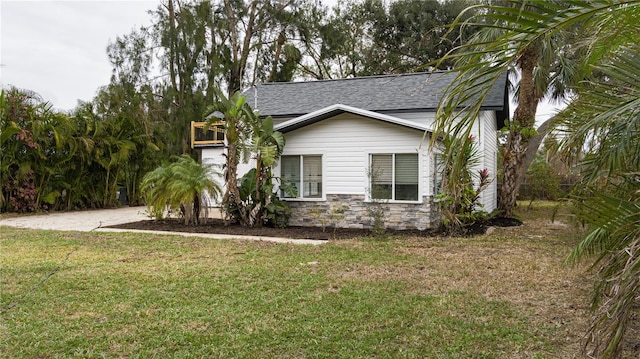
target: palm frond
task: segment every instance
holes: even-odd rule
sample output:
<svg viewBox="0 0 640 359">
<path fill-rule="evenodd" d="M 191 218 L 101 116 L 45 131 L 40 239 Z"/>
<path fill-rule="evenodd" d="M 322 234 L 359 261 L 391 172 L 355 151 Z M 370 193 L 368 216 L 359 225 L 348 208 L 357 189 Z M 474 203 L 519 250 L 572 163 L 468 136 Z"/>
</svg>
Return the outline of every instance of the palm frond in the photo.
<svg viewBox="0 0 640 359">
<path fill-rule="evenodd" d="M 587 150 L 587 157 L 584 163 L 587 182 L 591 183 L 615 173 L 632 171 L 637 167 L 640 160 L 640 45 L 634 44 L 621 49 L 607 64 L 594 66 L 602 75 L 599 80 L 587 81 L 577 91 L 579 98 L 557 117 L 566 131 L 566 135 L 562 143 L 565 153 Z M 584 148 L 588 142 L 594 143 L 590 148 Z"/>
<path fill-rule="evenodd" d="M 198 223 L 199 218 L 192 217 L 198 215 L 199 206 L 195 202 L 200 200 L 206 192 L 211 197 L 220 196 L 221 190 L 214 177 L 220 175 L 214 171 L 213 165 L 201 165 L 187 155 L 173 157 L 173 163 L 163 165 L 145 175 L 141 183 L 141 191 L 145 195 L 150 212 L 157 218 L 163 218 L 167 211 L 183 211 L 186 223 Z"/>
<path fill-rule="evenodd" d="M 597 254 L 605 255 L 616 248 L 623 248 L 627 245 L 624 241 L 629 240 L 628 235 L 640 231 L 640 203 L 599 192 L 595 192 L 588 197 L 573 198 L 578 217 L 592 227 L 593 229 L 570 255 L 569 259 L 575 262 L 587 256 Z"/>
<path fill-rule="evenodd" d="M 546 2 L 536 1 L 520 1 L 510 0 L 506 6 L 492 5 L 479 5 L 471 8 L 480 8 L 476 15 L 464 21 L 464 13 L 460 15 L 451 26 L 478 26 L 485 30 L 480 31 L 468 42 L 452 50 L 442 58 L 432 64 L 437 68 L 446 61 L 455 60 L 456 79 L 446 88 L 437 113 L 437 121 L 432 143 L 456 120 L 455 130 L 459 133 L 469 133 L 459 128 L 472 126 L 480 111 L 480 105 L 501 76 L 507 72 L 516 62 L 521 52 L 529 46 L 558 35 L 575 25 L 589 20 L 601 26 L 608 24 L 616 17 L 621 17 L 616 28 L 628 30 L 624 25 L 629 23 L 640 6 L 640 1 L 617 1 L 613 0 Z M 580 46 L 602 47 L 600 41 L 586 41 Z M 600 31 L 600 26 L 586 28 L 592 31 Z M 588 59 L 590 65 L 600 58 L 594 57 Z M 575 67 L 572 72 L 578 71 Z"/>
<path fill-rule="evenodd" d="M 640 303 L 640 236 L 636 235 L 627 246 L 614 252 L 609 256 L 608 261 L 602 264 L 600 272 L 600 284 L 596 289 L 597 296 L 594 303 L 598 308 L 588 332 L 589 340 L 583 349 L 590 356 L 597 355 L 603 358 L 614 358 L 619 357 L 626 331 L 627 324 L 635 312 L 637 307 Z M 605 299 L 600 303 L 599 299 Z"/>
</svg>

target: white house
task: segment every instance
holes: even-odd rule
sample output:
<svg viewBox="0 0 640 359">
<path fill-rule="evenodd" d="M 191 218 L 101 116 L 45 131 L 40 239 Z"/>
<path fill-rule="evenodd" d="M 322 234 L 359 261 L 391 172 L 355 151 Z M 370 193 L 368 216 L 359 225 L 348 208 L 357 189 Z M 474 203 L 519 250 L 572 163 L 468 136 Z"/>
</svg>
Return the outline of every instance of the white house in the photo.
<svg viewBox="0 0 640 359">
<path fill-rule="evenodd" d="M 283 156 L 273 172 L 297 187 L 297 197 L 285 198 L 290 204 L 293 212 L 290 225 L 321 225 L 318 212 L 330 213 L 341 206 L 344 210 L 344 219 L 337 224 L 347 227 L 366 228 L 372 226 L 372 219 L 367 210 L 370 203 L 379 202 L 385 210 L 384 224 L 387 229 L 424 229 L 434 226 L 439 219 L 435 199 L 438 177 L 435 170 L 438 156 L 430 151 L 429 144 L 436 109 L 442 92 L 454 78 L 454 74 L 437 72 L 304 82 L 272 83 L 260 84 L 246 91 L 247 102 L 263 116 L 272 116 L 277 130 L 284 133 L 286 141 Z M 482 194 L 483 209 L 489 212 L 496 208 L 497 188 L 495 177 L 497 170 L 497 130 L 503 126 L 509 112 L 506 76 L 486 99 L 472 132 L 478 142 L 481 159 L 480 168 L 488 169 L 492 182 Z M 223 164 L 223 145 L 210 143 L 202 146 L 202 161 Z M 238 170 L 242 173 L 252 167 L 248 165 Z"/>
</svg>

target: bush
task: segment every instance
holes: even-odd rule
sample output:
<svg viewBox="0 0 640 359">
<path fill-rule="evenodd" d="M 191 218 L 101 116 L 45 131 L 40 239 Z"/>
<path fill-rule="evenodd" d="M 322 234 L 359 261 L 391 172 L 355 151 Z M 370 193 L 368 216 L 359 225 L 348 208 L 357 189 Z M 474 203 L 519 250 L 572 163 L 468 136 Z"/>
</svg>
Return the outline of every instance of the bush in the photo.
<svg viewBox="0 0 640 359">
<path fill-rule="evenodd" d="M 212 177 L 216 174 L 210 166 L 200 164 L 186 154 L 179 157 L 174 157 L 174 162 L 163 165 L 145 175 L 141 185 L 141 191 L 144 195 L 150 213 L 157 219 L 163 218 L 165 213 L 180 213 L 185 220 L 185 224 L 199 224 L 202 220 L 206 220 L 208 213 L 207 209 L 209 205 L 206 201 L 207 196 L 218 196 L 221 191 L 219 187 Z"/>
<path fill-rule="evenodd" d="M 519 194 L 521 199 L 538 200 L 544 199 L 549 200 L 557 200 L 562 194 L 560 187 L 560 178 L 553 170 L 549 164 L 545 161 L 543 156 L 537 155 L 527 172 L 525 180 L 525 183 L 523 183 Z"/>
<path fill-rule="evenodd" d="M 290 207 L 288 203 L 279 199 L 273 185 L 273 178 L 269 176 L 262 182 L 257 180 L 257 170 L 253 168 L 239 180 L 238 191 L 240 198 L 241 207 L 238 207 L 235 200 L 229 202 L 227 206 L 227 212 L 234 220 L 240 222 L 241 217 L 248 218 L 251 225 L 266 225 L 274 227 L 287 227 L 291 214 Z M 242 215 L 239 211 L 246 212 Z M 258 184 L 261 188 L 256 188 Z"/>
<path fill-rule="evenodd" d="M 443 140 L 445 147 L 445 152 L 451 155 L 444 158 L 443 169 L 443 192 L 437 196 L 441 210 L 443 231 L 452 234 L 466 233 L 466 229 L 486 220 L 489 215 L 484 211 L 478 209 L 482 207 L 480 200 L 480 194 L 491 182 L 488 170 L 484 168 L 475 173 L 470 169 L 478 164 L 477 147 L 472 136 L 463 139 L 459 139 L 448 136 Z M 475 182 L 477 178 L 477 187 Z"/>
</svg>

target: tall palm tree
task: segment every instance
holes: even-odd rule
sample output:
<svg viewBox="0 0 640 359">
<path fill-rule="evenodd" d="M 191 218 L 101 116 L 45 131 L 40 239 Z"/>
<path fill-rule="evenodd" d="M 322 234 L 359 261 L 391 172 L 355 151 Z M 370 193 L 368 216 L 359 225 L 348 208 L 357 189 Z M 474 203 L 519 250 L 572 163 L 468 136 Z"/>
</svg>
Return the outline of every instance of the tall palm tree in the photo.
<svg viewBox="0 0 640 359">
<path fill-rule="evenodd" d="M 252 151 L 255 155 L 256 165 L 255 170 L 255 187 L 253 197 L 254 206 L 249 217 L 252 225 L 264 223 L 267 215 L 266 209 L 271 202 L 273 191 L 273 177 L 271 169 L 281 156 L 284 150 L 285 140 L 284 136 L 281 132 L 275 131 L 272 117 L 270 116 L 263 120 L 254 124 L 252 140 Z"/>
<path fill-rule="evenodd" d="M 478 115 L 482 101 L 501 75 L 505 73 L 518 78 L 514 87 L 517 103 L 513 118 L 506 124 L 507 140 L 502 152 L 503 183 L 500 190 L 498 205 L 504 216 L 511 217 L 516 206 L 516 195 L 527 168 L 531 162 L 544 136 L 552 127 L 552 119 L 535 130 L 535 117 L 538 104 L 545 98 L 560 99 L 566 94 L 568 85 L 580 79 L 574 61 L 581 51 L 572 45 L 576 28 L 570 24 L 552 33 L 531 33 L 531 23 L 553 16 L 561 1 L 551 1 L 541 5 L 539 1 L 511 0 L 502 5 L 476 5 L 465 10 L 451 26 L 451 28 L 476 26 L 480 29 L 465 43 L 450 52 L 436 62 L 437 67 L 446 62 L 453 62 L 457 78 L 446 90 L 439 107 L 436 128 L 437 133 L 452 133 L 460 138 L 468 137 L 474 120 Z M 474 12 L 473 16 L 462 22 L 466 12 Z M 460 109 L 466 110 L 458 123 Z"/>
<path fill-rule="evenodd" d="M 249 156 L 252 130 L 260 121 L 259 117 L 246 102 L 246 97 L 239 92 L 235 92 L 232 96 L 228 98 L 223 94 L 221 90 L 217 89 L 216 92 L 218 101 L 208 109 L 208 116 L 209 120 L 204 124 L 207 129 L 212 123 L 223 119 L 225 132 L 226 158 L 226 163 L 224 171 L 225 187 L 225 191 L 222 200 L 222 205 L 228 215 L 230 207 L 235 207 L 239 209 L 240 218 L 238 218 L 242 225 L 252 225 L 251 221 L 247 214 L 243 209 L 244 205 L 239 190 L 237 172 L 240 160 L 247 161 Z M 210 116 L 215 114 L 219 116 Z"/>
<path fill-rule="evenodd" d="M 572 254 L 573 259 L 578 260 L 592 254 L 598 255 L 594 265 L 599 274 L 594 300 L 596 310 L 584 349 L 592 357 L 619 357 L 627 323 L 640 303 L 640 169 L 640 25 L 640 0 L 612 0 L 520 1 L 510 0 L 505 5 L 485 6 L 483 21 L 500 33 L 495 38 L 461 46 L 458 53 L 447 55 L 461 59 L 457 81 L 449 87 L 438 114 L 438 132 L 450 129 L 460 137 L 468 134 L 474 118 L 478 115 L 481 103 L 500 76 L 515 63 L 519 68 L 525 85 L 534 80 L 537 71 L 545 72 L 543 67 L 530 66 L 532 59 L 540 56 L 540 44 L 570 31 L 578 31 L 575 42 L 561 49 L 577 54 L 574 68 L 569 71 L 582 81 L 569 83 L 574 101 L 555 119 L 566 131 L 563 147 L 567 153 L 583 152 L 580 167 L 584 173 L 583 191 L 574 200 L 578 214 L 588 225 L 589 233 Z M 523 117 L 517 110 L 511 125 L 522 127 L 514 135 L 514 144 L 520 144 L 519 150 L 524 151 L 520 137 L 532 136 L 532 128 L 525 126 L 532 120 L 530 108 Z M 519 107 L 523 105 L 523 82 L 520 82 Z M 458 124 L 450 120 L 464 108 Z"/>
</svg>

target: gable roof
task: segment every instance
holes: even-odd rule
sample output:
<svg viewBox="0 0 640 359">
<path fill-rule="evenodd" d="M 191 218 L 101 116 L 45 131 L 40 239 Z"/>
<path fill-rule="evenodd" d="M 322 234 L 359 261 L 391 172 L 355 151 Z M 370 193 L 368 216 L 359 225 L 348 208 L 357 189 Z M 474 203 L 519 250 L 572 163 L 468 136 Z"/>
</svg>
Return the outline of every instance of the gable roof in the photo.
<svg viewBox="0 0 640 359">
<path fill-rule="evenodd" d="M 436 111 L 442 93 L 455 78 L 456 74 L 451 72 L 438 72 L 428 73 L 418 73 L 362 77 L 343 79 L 297 82 L 266 83 L 257 85 L 245 91 L 247 102 L 262 115 L 276 118 L 289 117 L 296 117 L 337 104 L 379 113 Z M 483 110 L 493 110 L 498 111 L 499 129 L 509 114 L 507 84 L 507 78 L 504 74 L 500 79 L 499 85 L 492 88 L 482 106 Z"/>
<path fill-rule="evenodd" d="M 283 133 L 286 133 L 313 123 L 344 113 L 350 113 L 381 121 L 414 129 L 424 132 L 430 130 L 425 126 L 415 122 L 406 120 L 380 113 L 361 109 L 341 104 L 335 104 L 324 108 L 295 118 L 277 125 L 273 128 Z"/>
</svg>

